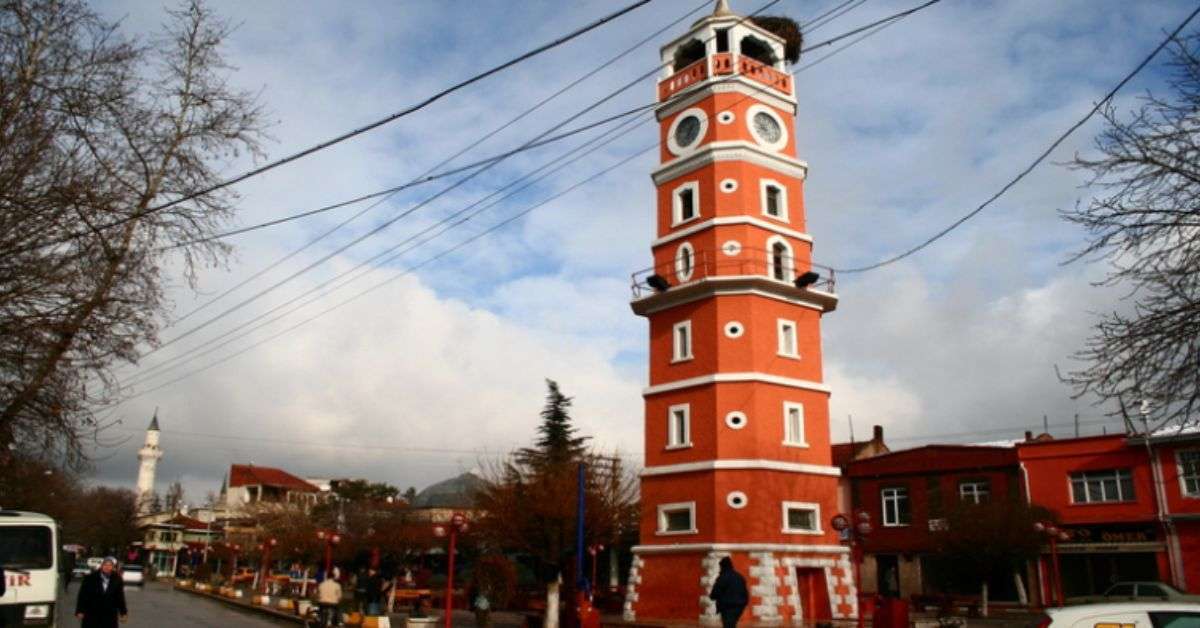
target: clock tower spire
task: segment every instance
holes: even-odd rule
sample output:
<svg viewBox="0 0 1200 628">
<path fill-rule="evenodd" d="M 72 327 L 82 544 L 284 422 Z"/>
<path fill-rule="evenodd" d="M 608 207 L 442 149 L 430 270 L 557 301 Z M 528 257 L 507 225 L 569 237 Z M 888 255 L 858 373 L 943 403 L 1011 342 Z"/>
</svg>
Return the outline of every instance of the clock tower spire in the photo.
<svg viewBox="0 0 1200 628">
<path fill-rule="evenodd" d="M 708 595 L 722 558 L 729 557 L 747 580 L 751 596 L 746 618 L 754 623 L 813 622 L 856 616 L 857 602 L 849 554 L 827 522 L 837 511 L 838 467 L 832 466 L 828 414 L 829 389 L 823 381 L 820 318 L 838 306 L 831 272 L 812 263 L 812 237 L 808 234 L 802 193 L 809 166 L 797 158 L 795 85 L 785 66 L 785 40 L 730 10 L 727 0 L 718 0 L 714 11 L 661 49 L 664 71 L 657 85 L 661 164 L 651 173 L 657 190 L 657 226 L 651 246 L 654 266 L 634 275 L 632 310 L 649 321 L 649 384 L 644 390 L 645 467 L 641 477 L 640 544 L 635 548 L 625 606 L 627 620 L 721 622 Z"/>
</svg>

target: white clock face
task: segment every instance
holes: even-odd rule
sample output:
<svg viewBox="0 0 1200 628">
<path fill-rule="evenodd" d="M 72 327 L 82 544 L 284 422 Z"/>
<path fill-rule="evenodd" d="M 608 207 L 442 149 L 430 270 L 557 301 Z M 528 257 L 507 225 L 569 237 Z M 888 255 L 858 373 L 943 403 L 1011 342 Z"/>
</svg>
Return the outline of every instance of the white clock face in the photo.
<svg viewBox="0 0 1200 628">
<path fill-rule="evenodd" d="M 767 113 L 760 111 L 753 116 L 753 123 L 756 134 L 768 143 L 775 144 L 779 142 L 782 137 L 782 130 L 776 119 Z"/>
<path fill-rule="evenodd" d="M 675 143 L 681 147 L 689 147 L 698 139 L 701 128 L 701 122 L 699 118 L 693 115 L 685 117 L 676 125 L 675 134 Z"/>
</svg>

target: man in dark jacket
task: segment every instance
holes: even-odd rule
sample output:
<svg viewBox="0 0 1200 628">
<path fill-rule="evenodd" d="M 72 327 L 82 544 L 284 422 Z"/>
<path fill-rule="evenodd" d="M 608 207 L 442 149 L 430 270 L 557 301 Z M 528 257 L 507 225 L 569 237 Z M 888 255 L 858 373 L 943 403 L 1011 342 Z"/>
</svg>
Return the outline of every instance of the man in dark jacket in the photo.
<svg viewBox="0 0 1200 628">
<path fill-rule="evenodd" d="M 99 569 L 87 575 L 81 582 L 77 600 L 76 617 L 81 620 L 81 628 L 117 628 L 118 620 L 124 621 L 128 614 L 121 577 L 115 571 L 115 559 L 106 558 Z"/>
<path fill-rule="evenodd" d="M 723 557 L 719 563 L 720 571 L 709 596 L 715 603 L 724 628 L 735 628 L 749 600 L 748 590 L 743 576 L 734 569 L 732 561 L 729 557 Z"/>
</svg>

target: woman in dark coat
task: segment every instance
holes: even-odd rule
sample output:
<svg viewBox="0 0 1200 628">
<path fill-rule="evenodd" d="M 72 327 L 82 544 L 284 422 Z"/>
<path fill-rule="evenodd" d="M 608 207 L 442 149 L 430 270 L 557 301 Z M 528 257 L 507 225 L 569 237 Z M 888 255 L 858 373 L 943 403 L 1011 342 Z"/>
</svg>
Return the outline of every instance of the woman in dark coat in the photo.
<svg viewBox="0 0 1200 628">
<path fill-rule="evenodd" d="M 89 574 L 82 580 L 78 594 L 75 616 L 81 620 L 81 628 L 117 628 L 119 620 L 123 621 L 128 615 L 121 577 L 115 571 L 115 559 L 106 558 L 99 569 Z"/>
<path fill-rule="evenodd" d="M 709 596 L 716 604 L 717 610 L 721 617 L 723 628 L 735 628 L 750 598 L 744 578 L 733 567 L 732 560 L 728 557 L 723 557 L 719 563 L 720 571 Z"/>
</svg>

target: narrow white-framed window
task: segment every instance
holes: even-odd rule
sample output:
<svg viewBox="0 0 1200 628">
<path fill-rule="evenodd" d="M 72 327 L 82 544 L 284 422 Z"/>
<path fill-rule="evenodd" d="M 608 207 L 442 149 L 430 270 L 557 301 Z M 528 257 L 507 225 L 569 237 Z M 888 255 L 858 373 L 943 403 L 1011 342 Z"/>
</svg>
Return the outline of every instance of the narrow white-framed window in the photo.
<svg viewBox="0 0 1200 628">
<path fill-rule="evenodd" d="M 777 352 L 779 356 L 791 358 L 799 358 L 798 350 L 797 331 L 797 326 L 795 321 L 784 319 L 777 319 Z"/>
<path fill-rule="evenodd" d="M 671 535 L 694 534 L 698 532 L 695 520 L 695 501 L 663 504 L 658 505 L 657 509 L 658 521 L 657 535 Z"/>
<path fill-rule="evenodd" d="M 1194 498 L 1200 498 L 1200 450 L 1177 450 L 1176 456 L 1181 487 L 1181 492 L 1185 497 Z"/>
<path fill-rule="evenodd" d="M 687 320 L 675 324 L 673 328 L 673 355 L 672 362 L 677 362 L 689 360 L 693 359 L 692 346 L 691 320 Z"/>
<path fill-rule="evenodd" d="M 990 495 L 990 486 L 988 480 L 972 480 L 959 483 L 959 495 L 961 501 L 977 504 L 981 504 L 989 501 Z"/>
<path fill-rule="evenodd" d="M 760 197 L 762 214 L 768 217 L 787 222 L 788 218 L 787 188 L 780 182 L 769 179 L 760 179 Z"/>
<path fill-rule="evenodd" d="M 821 528 L 820 505 L 815 503 L 784 501 L 782 505 L 782 532 L 786 534 L 805 534 L 818 535 L 823 533 Z"/>
<path fill-rule="evenodd" d="M 690 404 L 678 404 L 668 407 L 668 435 L 666 449 L 688 448 L 692 446 L 690 438 Z"/>
<path fill-rule="evenodd" d="M 675 188 L 672 193 L 673 214 L 672 219 L 672 226 L 676 226 L 698 218 L 700 214 L 699 207 L 699 186 L 697 181 L 690 181 Z"/>
<path fill-rule="evenodd" d="M 804 410 L 802 404 L 791 402 L 783 402 L 783 409 L 784 435 L 783 443 L 785 446 L 800 447 L 807 447 L 808 445 L 805 439 Z"/>
<path fill-rule="evenodd" d="M 882 512 L 882 524 L 886 527 L 898 527 L 910 525 L 911 521 L 911 515 L 907 487 L 888 487 L 881 490 Z"/>
<path fill-rule="evenodd" d="M 794 259 L 792 247 L 783 237 L 775 236 L 767 240 L 767 273 L 773 279 L 791 283 L 794 279 Z"/>
<path fill-rule="evenodd" d="M 686 242 L 678 246 L 675 257 L 675 264 L 676 276 L 680 282 L 685 282 L 691 280 L 695 266 L 695 258 L 693 246 L 690 243 Z"/>
</svg>

